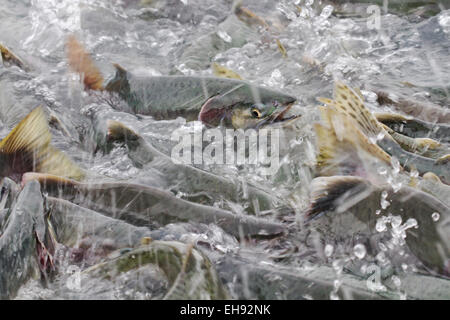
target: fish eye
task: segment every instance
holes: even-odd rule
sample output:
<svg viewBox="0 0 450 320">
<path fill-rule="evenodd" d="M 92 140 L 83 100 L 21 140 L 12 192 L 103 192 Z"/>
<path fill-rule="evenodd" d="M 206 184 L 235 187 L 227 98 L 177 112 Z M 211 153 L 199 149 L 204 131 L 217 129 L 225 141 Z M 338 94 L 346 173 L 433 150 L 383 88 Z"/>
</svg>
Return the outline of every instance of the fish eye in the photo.
<svg viewBox="0 0 450 320">
<path fill-rule="evenodd" d="M 260 110 L 258 108 L 254 107 L 251 110 L 251 114 L 253 118 L 261 118 L 262 114 Z"/>
</svg>

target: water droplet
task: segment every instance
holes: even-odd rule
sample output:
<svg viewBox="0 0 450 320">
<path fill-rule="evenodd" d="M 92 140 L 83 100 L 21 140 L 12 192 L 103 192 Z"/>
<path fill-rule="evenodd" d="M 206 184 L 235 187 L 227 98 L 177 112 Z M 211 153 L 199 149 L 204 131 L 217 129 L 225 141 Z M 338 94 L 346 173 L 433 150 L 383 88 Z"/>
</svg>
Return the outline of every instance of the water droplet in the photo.
<svg viewBox="0 0 450 320">
<path fill-rule="evenodd" d="M 383 132 L 381 132 L 377 135 L 376 140 L 377 141 L 379 141 L 383 139 L 385 135 Z"/>
<path fill-rule="evenodd" d="M 397 228 L 401 225 L 402 221 L 402 218 L 399 216 L 392 216 L 391 219 L 391 225 L 393 228 Z"/>
<path fill-rule="evenodd" d="M 366 253 L 366 249 L 364 245 L 362 244 L 356 244 L 353 249 L 353 251 L 356 257 L 361 260 L 362 259 L 365 257 Z"/>
<path fill-rule="evenodd" d="M 283 88 L 285 80 L 282 74 L 279 69 L 275 69 L 271 74 L 270 78 L 269 79 L 265 81 L 265 84 L 272 87 L 276 87 Z"/>
<path fill-rule="evenodd" d="M 335 271 L 338 275 L 342 273 L 343 267 L 343 262 L 339 259 L 337 259 L 332 262 L 332 266 Z"/>
<path fill-rule="evenodd" d="M 367 265 L 365 264 L 363 264 L 360 269 L 361 273 L 363 273 L 363 274 L 367 273 Z"/>
<path fill-rule="evenodd" d="M 432 215 L 432 217 L 433 221 L 437 222 L 439 220 L 440 216 L 441 215 L 437 212 L 434 212 Z"/>
<path fill-rule="evenodd" d="M 334 248 L 332 245 L 328 244 L 326 244 L 324 249 L 324 253 L 326 257 L 330 257 L 333 254 Z"/>
<path fill-rule="evenodd" d="M 383 232 L 387 230 L 386 224 L 386 220 L 385 217 L 382 217 L 378 219 L 375 227 L 378 233 L 379 232 Z"/>
<path fill-rule="evenodd" d="M 217 30 L 217 35 L 224 41 L 228 43 L 231 43 L 232 41 L 231 35 L 230 37 L 226 31 L 219 30 L 218 32 Z"/>
<path fill-rule="evenodd" d="M 342 283 L 342 281 L 338 279 L 336 279 L 333 284 L 334 286 L 334 290 L 337 291 Z"/>
<path fill-rule="evenodd" d="M 400 164 L 397 158 L 395 157 L 391 157 L 391 164 L 393 168 L 393 172 L 394 174 L 398 174 L 400 171 Z"/>
<path fill-rule="evenodd" d="M 395 286 L 398 288 L 401 286 L 401 282 L 400 278 L 394 275 L 391 278 Z"/>
<path fill-rule="evenodd" d="M 320 15 L 322 18 L 326 19 L 331 16 L 332 12 L 333 12 L 334 8 L 332 5 L 328 5 L 324 7 Z"/>
<path fill-rule="evenodd" d="M 377 261 L 378 261 L 383 264 L 384 263 L 387 261 L 386 256 L 384 252 L 379 252 L 376 257 Z"/>
<path fill-rule="evenodd" d="M 413 218 L 409 218 L 405 223 L 403 226 L 403 230 L 407 230 L 407 229 L 411 228 L 415 227 L 414 228 L 418 227 L 418 225 L 417 220 Z"/>
<path fill-rule="evenodd" d="M 412 171 L 411 169 L 410 176 L 413 178 L 417 178 L 419 176 L 419 172 L 418 171 L 413 169 Z"/>
<path fill-rule="evenodd" d="M 387 173 L 387 169 L 383 166 L 381 167 L 380 168 L 379 166 L 378 173 L 382 175 L 386 175 Z"/>
<path fill-rule="evenodd" d="M 375 214 L 378 215 L 381 213 L 381 210 L 376 210 Z"/>
<path fill-rule="evenodd" d="M 386 209 L 390 204 L 390 202 L 386 200 L 386 199 L 388 195 L 387 191 L 383 191 L 381 195 L 381 200 L 380 204 L 382 208 L 382 209 Z"/>
<path fill-rule="evenodd" d="M 337 293 L 335 292 L 331 292 L 330 295 L 330 299 L 333 300 L 340 300 L 340 299 Z"/>
</svg>

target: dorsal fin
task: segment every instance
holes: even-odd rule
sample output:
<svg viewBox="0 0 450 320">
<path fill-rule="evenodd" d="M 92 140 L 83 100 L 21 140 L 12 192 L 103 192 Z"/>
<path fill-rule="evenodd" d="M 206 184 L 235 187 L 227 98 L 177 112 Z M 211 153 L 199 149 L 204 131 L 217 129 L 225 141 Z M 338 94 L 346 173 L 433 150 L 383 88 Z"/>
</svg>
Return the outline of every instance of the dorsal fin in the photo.
<svg viewBox="0 0 450 320">
<path fill-rule="evenodd" d="M 113 64 L 114 68 L 115 66 L 116 72 L 114 78 L 109 81 L 108 82 L 105 88 L 107 91 L 114 92 L 118 93 L 122 95 L 128 95 L 130 91 L 130 88 L 128 80 L 128 75 L 127 71 L 123 67 L 118 64 Z"/>
<path fill-rule="evenodd" d="M 335 211 L 345 211 L 348 205 L 350 207 L 354 202 L 363 200 L 369 193 L 371 189 L 371 185 L 366 180 L 359 177 L 345 176 L 333 176 L 331 177 L 319 177 L 312 180 L 310 187 L 310 204 L 306 214 L 307 222 L 315 219 L 328 212 Z"/>
<path fill-rule="evenodd" d="M 72 35 L 68 37 L 66 44 L 68 62 L 71 69 L 82 77 L 84 85 L 87 89 L 96 90 L 103 90 L 103 78 L 99 69 L 95 65 L 90 55 L 76 38 L 76 37 Z"/>
</svg>

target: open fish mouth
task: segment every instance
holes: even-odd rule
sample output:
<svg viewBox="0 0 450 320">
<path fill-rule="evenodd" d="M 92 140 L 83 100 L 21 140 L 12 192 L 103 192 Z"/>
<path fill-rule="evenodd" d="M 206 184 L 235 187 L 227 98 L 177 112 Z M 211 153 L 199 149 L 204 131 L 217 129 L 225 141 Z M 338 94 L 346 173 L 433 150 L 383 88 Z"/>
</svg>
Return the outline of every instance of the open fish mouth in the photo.
<svg viewBox="0 0 450 320">
<path fill-rule="evenodd" d="M 288 104 L 282 109 L 282 110 L 273 114 L 269 116 L 265 119 L 258 123 L 259 124 L 255 127 L 257 128 L 268 125 L 274 124 L 278 124 L 282 123 L 284 127 L 297 119 L 301 117 L 301 115 L 297 115 L 285 116 L 295 103 L 296 102 L 292 102 Z"/>
</svg>

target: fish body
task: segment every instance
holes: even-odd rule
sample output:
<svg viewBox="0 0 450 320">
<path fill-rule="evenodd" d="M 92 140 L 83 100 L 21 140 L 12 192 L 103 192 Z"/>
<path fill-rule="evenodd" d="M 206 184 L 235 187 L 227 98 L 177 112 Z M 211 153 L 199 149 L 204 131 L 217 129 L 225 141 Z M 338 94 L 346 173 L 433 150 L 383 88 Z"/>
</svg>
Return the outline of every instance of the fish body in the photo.
<svg viewBox="0 0 450 320">
<path fill-rule="evenodd" d="M 165 230 L 151 230 L 145 227 L 138 227 L 125 222 L 76 205 L 70 202 L 59 198 L 47 197 L 46 202 L 49 207 L 49 217 L 48 222 L 56 237 L 57 242 L 70 248 L 72 259 L 88 267 L 82 271 L 80 299 L 84 299 L 88 296 L 104 299 L 113 297 L 104 292 L 103 284 L 108 285 L 123 280 L 120 275 L 126 272 L 131 286 L 135 275 L 141 282 L 143 278 L 151 282 L 151 286 L 139 285 L 137 291 L 143 290 L 153 298 L 201 298 L 220 298 L 225 299 L 228 295 L 217 276 L 213 265 L 205 255 L 188 244 L 172 241 L 157 241 L 158 237 L 168 236 Z M 161 288 L 155 284 L 164 279 L 170 284 Z M 183 290 L 194 286 L 197 290 Z M 152 273 L 155 268 L 163 272 Z M 72 300 L 74 293 L 70 292 Z"/>
<path fill-rule="evenodd" d="M 375 115 L 377 120 L 396 132 L 407 136 L 413 138 L 427 137 L 446 144 L 450 143 L 450 125 L 443 123 L 437 123 L 427 122 L 413 117 L 396 114 L 380 113 Z"/>
<path fill-rule="evenodd" d="M 163 271 L 169 283 L 169 288 L 164 296 L 164 300 L 179 299 L 228 299 L 229 295 L 223 286 L 221 281 L 208 257 L 191 245 L 173 241 L 151 241 L 149 245 L 144 245 L 125 253 L 118 257 L 91 267 L 82 273 L 94 276 L 109 279 L 113 278 L 118 274 L 144 268 L 147 265 L 154 265 Z"/>
<path fill-rule="evenodd" d="M 391 99 L 389 95 L 385 92 L 377 92 L 377 102 L 382 106 L 387 105 L 392 107 L 396 110 L 405 114 L 421 120 L 426 122 L 444 124 L 448 124 L 450 121 L 450 112 L 448 109 L 432 103 L 426 103 L 420 102 L 413 100 L 401 98 L 395 100 Z"/>
<path fill-rule="evenodd" d="M 296 100 L 295 97 L 267 88 L 257 86 L 242 80 L 224 78 L 184 76 L 140 76 L 132 74 L 116 64 L 116 75 L 107 84 L 103 85 L 103 77 L 90 56 L 74 36 L 68 38 L 67 47 L 68 62 L 72 70 L 82 75 L 84 84 L 87 89 L 117 93 L 122 99 L 128 103 L 128 107 L 123 111 L 152 116 L 158 119 L 172 119 L 180 116 L 190 120 L 199 120 L 207 125 L 214 126 L 223 125 L 236 128 L 258 128 L 263 125 L 295 119 L 297 116 L 285 117 L 285 114 Z"/>
<path fill-rule="evenodd" d="M 32 180 L 38 180 L 43 188 L 50 196 L 59 197 L 77 204 L 138 226 L 161 225 L 178 221 L 195 221 L 201 223 L 215 223 L 229 233 L 237 237 L 241 235 L 248 236 L 272 236 L 282 234 L 284 229 L 281 224 L 257 217 L 244 215 L 237 215 L 222 209 L 203 205 L 191 202 L 178 198 L 170 192 L 149 186 L 127 183 L 81 183 L 71 180 L 49 175 L 29 173 L 24 178 L 24 182 Z"/>
<path fill-rule="evenodd" d="M 272 89 L 256 86 L 246 81 L 235 79 L 212 77 L 182 76 L 158 76 L 146 77 L 133 75 L 116 65 L 117 70 L 115 78 L 108 82 L 104 89 L 115 92 L 127 102 L 133 113 L 153 116 L 156 119 L 173 119 L 180 116 L 185 118 L 189 121 L 198 120 L 215 127 L 221 123 L 237 128 L 253 127 L 263 119 L 283 110 L 289 105 L 295 102 L 296 98 Z"/>
<path fill-rule="evenodd" d="M 161 151 L 161 147 L 157 147 L 156 140 L 146 141 L 150 138 L 144 138 L 119 121 L 110 119 L 119 119 L 122 113 L 109 111 L 105 113 L 99 112 L 93 116 L 93 135 L 98 148 L 107 151 L 112 147 L 110 142 L 117 142 L 124 143 L 127 147 L 127 155 L 137 167 L 144 167 L 158 173 L 158 179 L 152 177 L 151 185 L 161 188 L 169 188 L 173 191 L 184 195 L 184 199 L 191 199 L 191 195 L 197 195 L 208 189 L 209 196 L 202 199 L 201 203 L 208 203 L 212 205 L 216 201 L 225 199 L 235 202 L 248 201 L 252 204 L 248 207 L 249 212 L 254 212 L 274 209 L 282 203 L 281 199 L 268 190 L 250 183 L 246 183 L 245 194 L 241 182 L 236 180 L 206 171 L 189 164 L 181 163 L 174 163 L 170 155 Z"/>
<path fill-rule="evenodd" d="M 233 282 L 236 299 L 246 299 L 269 300 L 275 299 L 300 300 L 308 299 L 323 300 L 330 299 L 330 292 L 337 291 L 336 294 L 344 299 L 372 300 L 377 299 L 400 299 L 399 293 L 395 286 L 389 286 L 382 291 L 375 291 L 368 287 L 367 280 L 344 272 L 340 274 L 340 284 L 337 290 L 335 284 L 335 269 L 330 266 L 322 265 L 311 268 L 299 268 L 295 271 L 278 263 L 262 264 L 259 257 L 250 257 L 248 252 L 245 257 L 241 256 L 227 256 L 220 260 L 216 267 L 222 279 L 227 282 Z M 414 274 L 405 274 L 400 276 L 403 290 L 409 299 L 450 299 L 450 281 L 441 278 Z"/>
</svg>

